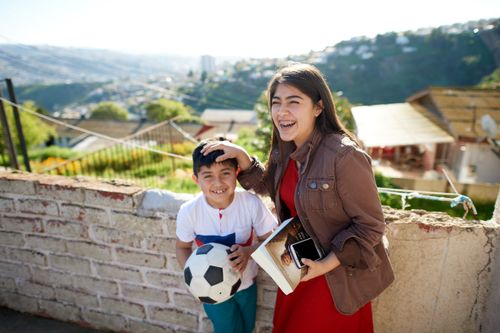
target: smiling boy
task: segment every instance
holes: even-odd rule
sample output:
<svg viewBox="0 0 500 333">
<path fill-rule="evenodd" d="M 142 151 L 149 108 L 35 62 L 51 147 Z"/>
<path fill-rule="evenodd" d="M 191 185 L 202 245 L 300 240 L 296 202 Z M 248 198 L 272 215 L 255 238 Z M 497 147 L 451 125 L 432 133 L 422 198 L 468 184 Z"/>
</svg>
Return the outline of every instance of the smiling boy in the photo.
<svg viewBox="0 0 500 333">
<path fill-rule="evenodd" d="M 223 154 L 223 151 L 214 151 L 206 155 L 201 152 L 204 146 L 213 139 L 199 144 L 193 152 L 193 178 L 202 192 L 182 205 L 178 214 L 176 232 L 177 237 L 176 248 L 177 260 L 182 268 L 192 252 L 193 240 L 199 246 L 211 242 L 223 244 L 230 247 L 232 252 L 228 257 L 234 269 L 241 274 L 242 283 L 238 291 L 230 300 L 217 304 L 203 304 L 205 311 L 212 322 L 216 333 L 235 332 L 249 333 L 253 331 L 255 325 L 256 303 L 256 289 L 255 280 L 257 273 L 257 264 L 249 257 L 261 241 L 265 240 L 271 233 L 277 222 L 272 214 L 257 196 L 247 191 L 236 189 L 238 166 L 235 159 L 229 159 L 222 162 L 216 162 L 216 158 Z M 257 240 L 253 239 L 256 234 Z"/>
</svg>

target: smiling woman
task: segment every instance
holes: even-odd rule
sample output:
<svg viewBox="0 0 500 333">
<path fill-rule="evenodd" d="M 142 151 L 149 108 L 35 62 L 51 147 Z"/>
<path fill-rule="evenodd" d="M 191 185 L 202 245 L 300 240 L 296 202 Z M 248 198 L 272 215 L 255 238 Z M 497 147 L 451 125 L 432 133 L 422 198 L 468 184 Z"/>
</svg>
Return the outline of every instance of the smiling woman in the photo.
<svg viewBox="0 0 500 333">
<path fill-rule="evenodd" d="M 279 290 L 276 301 L 273 332 L 347 332 L 368 333 L 373 332 L 371 301 L 391 284 L 394 278 L 392 269 L 382 240 L 385 230 L 384 218 L 368 155 L 360 149 L 354 138 L 340 122 L 333 101 L 331 92 L 323 76 L 316 67 L 304 64 L 293 64 L 278 71 L 272 78 L 268 86 L 267 95 L 273 122 L 272 142 L 266 167 L 240 147 L 228 142 L 211 142 L 203 151 L 204 155 L 221 149 L 223 153 L 215 161 L 236 158 L 241 169 L 238 178 L 241 185 L 260 194 L 269 194 L 273 199 L 280 222 L 292 217 L 299 217 L 305 229 L 326 257 L 316 261 L 304 257 L 300 260 L 307 268 L 307 273 L 293 292 L 287 295 Z"/>
<path fill-rule="evenodd" d="M 272 97 L 271 109 L 273 122 L 277 127 L 281 138 L 285 141 L 293 141 L 298 148 L 305 142 L 312 132 L 316 118 L 322 111 L 323 106 L 321 101 L 314 103 L 309 97 L 293 86 L 285 84 L 282 84 L 277 87 L 276 91 Z"/>
</svg>

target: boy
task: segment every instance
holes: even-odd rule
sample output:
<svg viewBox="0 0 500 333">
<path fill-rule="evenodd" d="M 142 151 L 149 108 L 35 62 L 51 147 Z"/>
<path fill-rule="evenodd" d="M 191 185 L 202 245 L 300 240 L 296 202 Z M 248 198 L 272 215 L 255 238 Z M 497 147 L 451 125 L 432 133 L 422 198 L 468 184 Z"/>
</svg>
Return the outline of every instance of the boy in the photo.
<svg viewBox="0 0 500 333">
<path fill-rule="evenodd" d="M 242 284 L 235 295 L 227 301 L 217 304 L 202 304 L 208 317 L 212 322 L 216 333 L 251 333 L 255 327 L 256 304 L 256 289 L 255 280 L 257 273 L 257 264 L 249 257 L 259 244 L 253 240 L 254 230 L 259 242 L 265 240 L 272 232 L 277 223 L 275 218 L 258 197 L 252 193 L 236 189 L 237 171 L 238 167 L 236 159 L 229 159 L 219 163 L 214 160 L 224 152 L 220 150 L 214 151 L 205 156 L 201 151 L 208 141 L 204 141 L 197 146 L 193 152 L 193 180 L 200 186 L 201 193 L 182 205 L 178 213 L 176 235 L 177 235 L 176 250 L 177 260 L 182 268 L 192 252 L 193 240 L 198 246 L 211 242 L 223 244 L 231 248 L 232 253 L 228 255 L 233 269 L 241 273 Z"/>
</svg>

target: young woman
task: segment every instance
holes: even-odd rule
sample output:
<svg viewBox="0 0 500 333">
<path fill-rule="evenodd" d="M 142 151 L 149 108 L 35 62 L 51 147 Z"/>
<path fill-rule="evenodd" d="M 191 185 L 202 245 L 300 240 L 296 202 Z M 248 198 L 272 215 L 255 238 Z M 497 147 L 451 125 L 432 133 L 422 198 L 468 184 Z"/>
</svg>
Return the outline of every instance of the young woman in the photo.
<svg viewBox="0 0 500 333">
<path fill-rule="evenodd" d="M 273 124 L 272 143 L 268 161 L 265 167 L 242 148 L 229 142 L 221 142 L 205 147 L 203 154 L 218 149 L 225 151 L 218 159 L 236 158 L 241 169 L 238 179 L 242 186 L 262 194 L 269 194 L 274 201 L 280 222 L 297 214 L 306 230 L 328 255 L 323 259 L 318 261 L 302 260 L 309 270 L 293 293 L 286 295 L 278 291 L 275 308 L 273 332 L 373 332 L 371 301 L 390 285 L 394 278 L 393 272 L 382 241 L 385 229 L 385 223 L 368 155 L 361 150 L 352 136 L 343 126 L 338 119 L 330 90 L 320 71 L 312 65 L 296 64 L 280 69 L 270 81 L 268 88 L 268 98 Z"/>
</svg>

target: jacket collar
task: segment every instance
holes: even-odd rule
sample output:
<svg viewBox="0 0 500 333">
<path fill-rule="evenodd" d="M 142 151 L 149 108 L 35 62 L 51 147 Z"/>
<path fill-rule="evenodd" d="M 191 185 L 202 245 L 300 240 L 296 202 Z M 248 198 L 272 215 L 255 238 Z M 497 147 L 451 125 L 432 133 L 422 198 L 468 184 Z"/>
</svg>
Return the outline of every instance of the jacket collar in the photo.
<svg viewBox="0 0 500 333">
<path fill-rule="evenodd" d="M 310 136 L 308 140 L 299 148 L 294 151 L 289 157 L 299 163 L 300 167 L 299 173 L 303 173 L 306 168 L 310 158 L 311 154 L 315 147 L 317 147 L 319 143 L 323 137 L 323 135 L 316 127 L 313 132 Z"/>
</svg>

